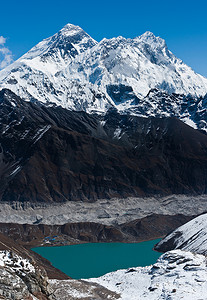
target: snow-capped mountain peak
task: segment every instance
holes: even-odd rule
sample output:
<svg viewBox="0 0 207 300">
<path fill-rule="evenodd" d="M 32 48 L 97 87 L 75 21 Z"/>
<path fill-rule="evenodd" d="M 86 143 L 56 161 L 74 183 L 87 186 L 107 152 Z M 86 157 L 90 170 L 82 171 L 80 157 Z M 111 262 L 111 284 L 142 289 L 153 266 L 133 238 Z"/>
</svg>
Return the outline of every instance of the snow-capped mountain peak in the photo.
<svg viewBox="0 0 207 300">
<path fill-rule="evenodd" d="M 87 36 L 91 39 L 92 39 L 80 26 L 71 24 L 72 23 L 69 23 L 65 25 L 58 33 L 60 35 L 64 36 L 68 36 L 72 37 L 73 35 L 73 37 L 78 35 L 79 34 L 84 34 L 82 35 Z M 93 42 L 97 43 L 96 41 Z"/>
<path fill-rule="evenodd" d="M 76 33 L 84 30 L 80 27 L 80 26 L 69 23 L 65 25 L 59 32 L 63 33 L 61 34 L 71 35 L 78 34 Z"/>
<path fill-rule="evenodd" d="M 42 71 L 43 72 L 54 74 L 59 71 L 63 69 L 70 63 L 73 58 L 81 53 L 94 46 L 97 42 L 93 39 L 81 28 L 77 26 L 71 24 L 67 24 L 58 32 L 54 35 L 40 42 L 24 55 L 20 58 L 19 62 L 23 62 L 31 67 Z"/>
<path fill-rule="evenodd" d="M 149 97 L 145 97 L 151 89 L 158 89 L 162 93 L 156 93 L 163 97 L 162 91 L 167 95 L 166 102 L 173 97 L 169 95 L 176 94 L 187 96 L 191 95 L 196 99 L 207 94 L 207 79 L 196 73 L 168 50 L 165 40 L 148 31 L 138 37 L 131 39 L 120 36 L 112 39 L 104 39 L 98 43 L 81 28 L 71 24 L 67 24 L 57 33 L 39 43 L 17 61 L 0 72 L 0 88 L 8 88 L 25 100 L 36 100 L 45 103 L 54 103 L 68 109 L 104 113 L 111 107 L 116 107 L 120 113 L 130 112 L 137 113 L 136 106 L 142 104 L 141 116 L 149 116 L 149 111 L 154 116 L 166 116 L 166 111 L 159 111 L 155 113 L 151 104 L 146 102 Z M 183 100 L 168 103 L 164 107 L 170 107 L 167 116 L 178 116 Z M 195 123 L 187 108 L 187 113 L 181 118 L 189 119 Z M 161 107 L 158 103 L 163 102 L 160 97 L 154 106 Z M 206 126 L 202 116 L 202 128 Z M 196 124 L 201 121 L 196 115 Z M 201 106 L 198 111 L 203 111 Z"/>
<path fill-rule="evenodd" d="M 35 56 L 39 56 L 47 54 L 52 54 L 49 52 L 53 49 L 59 49 L 57 48 L 65 49 L 65 51 L 68 47 L 68 51 L 69 49 L 68 44 L 72 43 L 77 46 L 79 43 L 84 44 L 88 43 L 89 48 L 95 45 L 97 42 L 88 35 L 81 27 L 70 24 L 66 24 L 62 29 L 52 36 L 43 40 L 30 50 L 24 55 L 21 57 L 24 58 L 31 59 L 37 57 Z M 80 52 L 84 51 L 80 48 Z"/>
<path fill-rule="evenodd" d="M 152 32 L 148 31 L 147 31 L 140 36 L 134 39 L 140 40 L 138 41 L 149 44 L 155 47 L 156 46 L 162 47 L 166 47 L 166 43 L 165 40 L 158 36 L 157 38 Z"/>
</svg>

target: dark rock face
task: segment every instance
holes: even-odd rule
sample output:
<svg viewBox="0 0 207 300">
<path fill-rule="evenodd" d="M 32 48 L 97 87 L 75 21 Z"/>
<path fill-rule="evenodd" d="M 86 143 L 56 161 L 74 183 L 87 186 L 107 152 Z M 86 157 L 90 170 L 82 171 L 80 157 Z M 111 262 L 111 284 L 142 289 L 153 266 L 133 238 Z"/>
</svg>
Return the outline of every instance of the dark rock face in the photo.
<svg viewBox="0 0 207 300">
<path fill-rule="evenodd" d="M 180 233 L 178 233 L 170 239 L 168 239 L 167 243 L 162 243 L 160 246 L 159 243 L 154 246 L 156 247 L 154 247 L 156 251 L 160 252 L 164 252 L 162 253 L 173 250 L 176 248 L 176 239 L 182 236 L 182 234 Z"/>
<path fill-rule="evenodd" d="M 201 194 L 207 192 L 207 136 L 191 128 L 175 118 L 141 118 L 128 115 L 120 115 L 115 111 L 111 111 L 104 116 L 96 115 L 89 115 L 83 112 L 72 112 L 59 107 L 48 107 L 33 103 L 23 101 L 9 90 L 1 90 L 0 95 L 0 142 L 1 146 L 0 157 L 0 201 L 61 202 L 71 200 L 94 201 L 99 198 L 138 196 L 180 194 Z"/>
<path fill-rule="evenodd" d="M 194 218 L 194 216 L 186 216 L 181 214 L 175 215 L 162 215 L 154 214 L 141 219 L 140 219 L 121 225 L 121 229 L 124 233 L 134 237 L 136 239 L 141 240 L 139 239 L 144 239 L 149 240 L 165 236 L 167 234 L 176 228 L 184 224 Z"/>
<path fill-rule="evenodd" d="M 180 249 L 185 251 L 189 251 L 193 253 L 200 254 L 206 256 L 207 254 L 206 237 L 207 233 L 206 226 L 207 214 L 205 213 L 200 215 L 188 222 L 182 226 L 178 226 L 175 230 L 171 232 L 155 246 L 155 249 L 160 252 L 164 252 L 169 251 L 176 249 Z"/>
<path fill-rule="evenodd" d="M 114 102 L 115 103 L 119 103 L 124 102 L 128 100 L 133 100 L 132 104 L 138 104 L 139 102 L 139 100 L 137 96 L 135 95 L 131 86 L 126 86 L 122 84 L 118 84 L 120 85 L 111 85 L 107 86 L 107 92 L 108 94 Z"/>
</svg>

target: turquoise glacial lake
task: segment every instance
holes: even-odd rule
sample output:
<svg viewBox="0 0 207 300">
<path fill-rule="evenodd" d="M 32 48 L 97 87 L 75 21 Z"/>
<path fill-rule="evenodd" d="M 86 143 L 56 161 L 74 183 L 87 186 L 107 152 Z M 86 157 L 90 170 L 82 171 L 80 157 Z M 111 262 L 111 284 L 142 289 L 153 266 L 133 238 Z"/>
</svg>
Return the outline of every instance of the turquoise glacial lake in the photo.
<svg viewBox="0 0 207 300">
<path fill-rule="evenodd" d="M 106 273 L 120 269 L 141 266 L 147 266 L 156 262 L 156 261 L 161 254 L 152 250 L 154 245 L 159 241 L 159 239 L 155 240 L 138 243 L 90 243 L 66 246 L 54 247 L 41 247 L 33 248 L 32 250 L 49 260 L 53 265 L 55 267 L 59 269 L 74 279 L 84 279 L 94 277 L 98 277 Z"/>
</svg>

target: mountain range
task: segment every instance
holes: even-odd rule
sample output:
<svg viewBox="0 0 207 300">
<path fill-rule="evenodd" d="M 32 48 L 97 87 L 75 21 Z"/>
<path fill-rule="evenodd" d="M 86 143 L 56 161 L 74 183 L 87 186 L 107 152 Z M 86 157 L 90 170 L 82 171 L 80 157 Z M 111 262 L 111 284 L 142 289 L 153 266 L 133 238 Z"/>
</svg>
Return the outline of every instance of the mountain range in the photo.
<svg viewBox="0 0 207 300">
<path fill-rule="evenodd" d="M 7 88 L 11 90 L 23 99 L 29 101 L 39 101 L 48 105 L 54 104 L 71 110 L 101 113 L 105 114 L 109 108 L 116 108 L 121 114 L 131 114 L 144 117 L 152 116 L 157 117 L 165 117 L 176 116 L 194 128 L 207 130 L 207 113 L 206 109 L 207 101 L 207 79 L 196 73 L 181 60 L 168 50 L 166 43 L 162 38 L 154 36 L 152 32 L 147 32 L 140 36 L 132 39 L 128 39 L 121 37 L 107 39 L 97 42 L 78 26 L 68 24 L 54 35 L 42 41 L 10 66 L 0 72 L 0 88 Z"/>
</svg>

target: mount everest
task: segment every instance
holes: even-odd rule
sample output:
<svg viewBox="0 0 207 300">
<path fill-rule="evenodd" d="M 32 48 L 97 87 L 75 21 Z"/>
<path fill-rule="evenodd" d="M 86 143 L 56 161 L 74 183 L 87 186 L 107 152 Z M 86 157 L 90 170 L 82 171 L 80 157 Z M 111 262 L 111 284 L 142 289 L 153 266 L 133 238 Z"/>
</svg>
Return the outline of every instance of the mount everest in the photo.
<svg viewBox="0 0 207 300">
<path fill-rule="evenodd" d="M 121 113 L 128 113 L 139 116 L 146 117 L 150 116 L 159 117 L 176 116 L 192 127 L 200 129 L 207 130 L 207 113 L 206 109 L 207 79 L 195 72 L 169 51 L 164 40 L 155 36 L 149 31 L 138 37 L 131 39 L 120 37 L 109 39 L 104 39 L 98 43 L 78 26 L 68 24 L 53 36 L 42 41 L 10 66 L 0 72 L 0 88 L 8 88 L 25 100 L 40 101 L 46 104 L 55 104 L 71 110 L 104 113 L 110 108 L 115 108 Z"/>
</svg>

